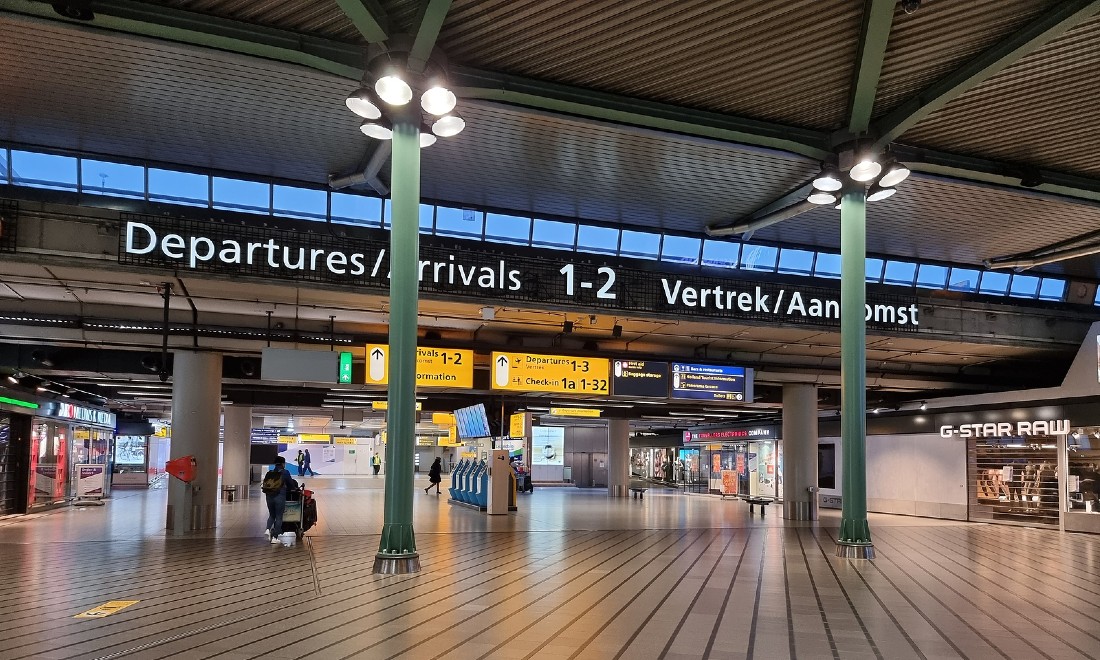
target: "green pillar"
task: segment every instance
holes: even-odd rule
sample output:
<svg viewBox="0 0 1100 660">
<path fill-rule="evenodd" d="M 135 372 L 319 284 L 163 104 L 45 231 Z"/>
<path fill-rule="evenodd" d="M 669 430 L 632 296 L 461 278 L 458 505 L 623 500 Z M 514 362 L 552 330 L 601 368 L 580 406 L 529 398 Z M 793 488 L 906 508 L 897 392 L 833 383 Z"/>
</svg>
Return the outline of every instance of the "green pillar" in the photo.
<svg viewBox="0 0 1100 660">
<path fill-rule="evenodd" d="M 865 446 L 866 442 L 866 356 L 865 333 L 866 262 L 866 207 L 865 190 L 860 184 L 844 189 L 841 208 L 841 361 L 842 518 L 836 553 L 839 557 L 873 559 L 874 553 L 867 519 Z"/>
<path fill-rule="evenodd" d="M 415 376 L 418 304 L 420 166 L 419 126 L 416 107 L 409 117 L 395 120 L 393 129 L 391 167 L 391 191 L 392 211 L 390 245 L 390 300 L 388 406 L 384 523 L 373 573 L 392 574 L 418 572 L 420 567 L 412 523 L 413 452 L 415 440 Z"/>
</svg>

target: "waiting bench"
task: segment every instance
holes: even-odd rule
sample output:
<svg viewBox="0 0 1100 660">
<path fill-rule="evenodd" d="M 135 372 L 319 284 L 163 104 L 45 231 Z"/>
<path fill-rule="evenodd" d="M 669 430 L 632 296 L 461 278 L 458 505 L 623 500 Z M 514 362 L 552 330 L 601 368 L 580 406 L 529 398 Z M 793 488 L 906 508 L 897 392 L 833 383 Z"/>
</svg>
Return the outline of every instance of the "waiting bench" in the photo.
<svg viewBox="0 0 1100 660">
<path fill-rule="evenodd" d="M 641 486 L 632 486 L 628 488 L 631 493 L 632 499 L 644 499 L 644 493 L 648 488 Z"/>
<path fill-rule="evenodd" d="M 754 506 L 759 505 L 762 519 L 765 516 L 766 506 L 775 501 L 773 498 L 749 497 L 742 497 L 743 500 L 749 503 L 750 509 L 750 516 L 754 514 Z"/>
</svg>

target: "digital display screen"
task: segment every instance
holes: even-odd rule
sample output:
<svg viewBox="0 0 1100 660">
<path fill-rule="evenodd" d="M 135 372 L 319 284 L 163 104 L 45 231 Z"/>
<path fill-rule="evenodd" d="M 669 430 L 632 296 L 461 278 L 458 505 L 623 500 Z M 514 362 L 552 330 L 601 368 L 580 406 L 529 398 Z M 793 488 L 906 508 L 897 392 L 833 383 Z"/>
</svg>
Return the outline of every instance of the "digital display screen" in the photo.
<svg viewBox="0 0 1100 660">
<path fill-rule="evenodd" d="M 473 406 L 458 409 L 454 411 L 458 437 L 464 439 L 483 438 L 491 436 L 488 420 L 484 404 L 477 404 Z"/>
<path fill-rule="evenodd" d="M 119 465 L 139 465 L 144 466 L 146 459 L 146 436 L 117 436 L 115 440 L 115 453 L 114 462 Z"/>
<path fill-rule="evenodd" d="M 534 426 L 532 430 L 532 453 L 530 461 L 532 465 L 564 465 L 564 427 Z"/>
<path fill-rule="evenodd" d="M 664 398 L 668 396 L 668 384 L 669 364 L 665 362 L 630 360 L 614 360 L 613 364 L 612 377 L 612 394 L 622 396 L 645 397 L 655 397 Z"/>
<path fill-rule="evenodd" d="M 691 399 L 733 402 L 748 401 L 747 395 L 751 390 L 751 370 L 742 367 L 679 363 L 672 363 L 672 378 L 671 399 Z"/>
</svg>

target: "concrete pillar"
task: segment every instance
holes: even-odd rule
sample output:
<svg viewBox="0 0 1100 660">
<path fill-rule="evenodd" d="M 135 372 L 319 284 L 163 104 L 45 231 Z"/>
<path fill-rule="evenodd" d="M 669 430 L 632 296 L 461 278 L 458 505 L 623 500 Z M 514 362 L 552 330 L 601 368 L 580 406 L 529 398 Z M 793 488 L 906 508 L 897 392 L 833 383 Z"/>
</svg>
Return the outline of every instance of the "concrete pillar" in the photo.
<svg viewBox="0 0 1100 660">
<path fill-rule="evenodd" d="M 815 520 L 817 508 L 813 504 L 817 494 L 807 490 L 812 487 L 816 489 L 818 477 L 818 457 L 817 388 L 814 384 L 790 383 L 783 385 L 782 440 L 783 450 L 783 481 L 784 517 L 793 520 Z"/>
<path fill-rule="evenodd" d="M 630 422 L 626 419 L 610 419 L 608 426 L 608 494 L 612 497 L 624 497 L 629 494 L 630 472 L 629 439 Z"/>
<path fill-rule="evenodd" d="M 174 535 L 182 535 L 194 530 L 210 529 L 215 526 L 215 516 L 218 494 L 218 458 L 222 356 L 217 353 L 179 351 L 174 354 L 173 369 L 172 436 L 170 451 L 170 459 L 190 455 L 196 459 L 195 480 L 188 485 L 175 478 L 169 478 L 167 517 L 167 529 Z"/>
<path fill-rule="evenodd" d="M 250 471 L 250 435 L 252 424 L 252 407 L 229 405 L 224 408 L 223 419 L 222 486 L 235 487 L 233 498 L 247 498 L 249 493 Z"/>
</svg>

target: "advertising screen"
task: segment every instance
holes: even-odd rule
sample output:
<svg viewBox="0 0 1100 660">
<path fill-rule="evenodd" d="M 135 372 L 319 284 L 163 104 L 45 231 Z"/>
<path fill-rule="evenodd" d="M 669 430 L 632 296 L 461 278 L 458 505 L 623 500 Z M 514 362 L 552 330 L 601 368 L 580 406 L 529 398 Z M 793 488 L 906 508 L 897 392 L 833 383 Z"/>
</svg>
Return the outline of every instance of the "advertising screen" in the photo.
<svg viewBox="0 0 1100 660">
<path fill-rule="evenodd" d="M 487 415 L 483 403 L 472 406 L 455 410 L 454 412 L 458 436 L 463 439 L 491 437 Z"/>
<path fill-rule="evenodd" d="M 672 363 L 672 378 L 671 399 L 696 399 L 718 401 L 750 401 L 752 370 L 741 367 L 678 363 Z"/>
<path fill-rule="evenodd" d="M 621 396 L 654 397 L 664 398 L 668 396 L 668 384 L 669 364 L 665 362 L 630 360 L 615 360 L 613 364 L 612 379 L 612 394 Z"/>
<path fill-rule="evenodd" d="M 534 426 L 532 430 L 532 455 L 530 461 L 532 465 L 564 465 L 564 427 Z"/>
<path fill-rule="evenodd" d="M 114 462 L 119 465 L 139 465 L 144 466 L 146 458 L 146 436 L 118 436 L 115 440 L 115 453 Z"/>
</svg>

